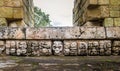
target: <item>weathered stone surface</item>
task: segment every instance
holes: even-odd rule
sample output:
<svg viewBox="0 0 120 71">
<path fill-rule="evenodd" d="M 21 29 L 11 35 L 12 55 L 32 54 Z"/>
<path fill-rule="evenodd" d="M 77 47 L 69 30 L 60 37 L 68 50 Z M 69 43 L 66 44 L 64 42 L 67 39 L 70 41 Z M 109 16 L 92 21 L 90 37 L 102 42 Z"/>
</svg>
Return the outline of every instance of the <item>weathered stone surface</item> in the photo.
<svg viewBox="0 0 120 71">
<path fill-rule="evenodd" d="M 113 46 L 118 47 L 116 46 L 120 46 L 120 41 L 114 41 L 113 44 Z"/>
<path fill-rule="evenodd" d="M 106 30 L 106 34 L 108 39 L 119 39 L 120 37 L 120 30 L 119 32 L 120 28 L 120 27 L 107 27 Z"/>
<path fill-rule="evenodd" d="M 63 46 L 63 42 L 61 41 L 53 41 L 52 45 L 53 43 L 52 48 L 53 54 L 58 56 L 62 56 L 63 55 L 63 51 L 64 47 Z"/>
<path fill-rule="evenodd" d="M 23 8 L 14 8 L 13 14 L 14 12 L 13 18 L 18 19 L 22 19 L 24 17 Z"/>
<path fill-rule="evenodd" d="M 8 28 L 8 38 L 11 39 L 25 39 L 25 35 L 23 29 L 19 28 Z"/>
<path fill-rule="evenodd" d="M 77 52 L 78 48 L 77 41 L 64 41 L 64 55 L 77 55 L 78 53 Z"/>
<path fill-rule="evenodd" d="M 3 18 L 13 18 L 13 8 L 9 7 L 0 7 L 0 12 L 1 10 L 0 17 Z"/>
<path fill-rule="evenodd" d="M 0 26 L 7 26 L 7 20 L 4 18 L 0 18 Z"/>
<path fill-rule="evenodd" d="M 115 25 L 114 24 L 114 22 L 113 18 L 105 18 L 104 21 L 103 25 L 106 27 L 111 26 Z"/>
<path fill-rule="evenodd" d="M 78 55 L 83 55 L 81 56 L 86 55 L 88 54 L 88 41 L 78 41 Z"/>
<path fill-rule="evenodd" d="M 78 39 L 80 36 L 80 32 L 79 27 L 66 27 L 68 28 L 63 28 L 64 35 L 64 39 Z"/>
<path fill-rule="evenodd" d="M 88 55 L 93 55 L 91 56 L 98 55 L 99 55 L 99 42 L 97 41 L 89 41 L 88 44 Z"/>
<path fill-rule="evenodd" d="M 40 29 L 34 28 L 26 28 L 26 39 L 50 39 L 50 35 L 52 35 L 52 29 L 48 28 L 38 28 Z"/>
<path fill-rule="evenodd" d="M 0 55 L 4 53 L 3 52 L 5 51 L 5 45 L 4 41 L 0 41 Z"/>
<path fill-rule="evenodd" d="M 98 54 L 104 56 L 107 55 L 111 55 L 112 51 L 111 53 L 112 49 L 112 47 L 111 49 L 112 45 L 110 40 L 105 40 L 103 41 L 99 41 L 99 46 L 100 44 L 99 50 L 100 54 Z"/>
<path fill-rule="evenodd" d="M 20 56 L 21 55 L 26 55 L 27 53 L 27 42 L 25 41 L 16 41 L 16 55 Z"/>
</svg>

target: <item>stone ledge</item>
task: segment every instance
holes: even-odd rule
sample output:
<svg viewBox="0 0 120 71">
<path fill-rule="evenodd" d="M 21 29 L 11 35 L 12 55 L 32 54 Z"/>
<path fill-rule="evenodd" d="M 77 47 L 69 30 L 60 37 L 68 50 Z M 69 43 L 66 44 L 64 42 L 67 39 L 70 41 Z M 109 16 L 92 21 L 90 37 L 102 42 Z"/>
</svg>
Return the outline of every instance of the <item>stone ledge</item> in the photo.
<svg viewBox="0 0 120 71">
<path fill-rule="evenodd" d="M 15 27 L 17 28 L 0 27 L 0 39 L 26 39 L 39 40 L 43 39 L 52 40 L 50 39 L 54 40 L 58 40 L 71 39 L 69 40 L 74 39 L 74 40 L 81 39 L 102 39 L 100 40 L 107 39 L 120 39 L 120 27 L 59 27 L 43 28 L 19 28 Z"/>
</svg>

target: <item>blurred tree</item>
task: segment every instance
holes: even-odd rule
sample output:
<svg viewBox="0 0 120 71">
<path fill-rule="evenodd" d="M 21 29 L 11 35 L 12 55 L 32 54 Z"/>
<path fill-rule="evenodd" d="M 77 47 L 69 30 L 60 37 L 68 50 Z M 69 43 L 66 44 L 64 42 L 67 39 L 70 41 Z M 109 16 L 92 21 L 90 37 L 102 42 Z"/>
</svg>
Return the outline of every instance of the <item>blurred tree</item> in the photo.
<svg viewBox="0 0 120 71">
<path fill-rule="evenodd" d="M 51 22 L 49 18 L 49 14 L 44 14 L 46 13 L 42 12 L 40 8 L 36 7 L 34 7 L 34 15 L 35 19 L 34 17 L 35 21 L 35 27 L 50 27 L 51 26 L 50 23 Z"/>
</svg>

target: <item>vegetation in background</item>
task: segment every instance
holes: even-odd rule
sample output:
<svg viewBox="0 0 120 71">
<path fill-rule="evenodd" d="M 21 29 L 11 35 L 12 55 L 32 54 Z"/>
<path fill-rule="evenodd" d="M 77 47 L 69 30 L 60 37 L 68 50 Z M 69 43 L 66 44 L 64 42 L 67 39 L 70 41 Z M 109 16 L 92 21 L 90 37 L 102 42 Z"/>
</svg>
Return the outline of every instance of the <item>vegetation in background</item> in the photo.
<svg viewBox="0 0 120 71">
<path fill-rule="evenodd" d="M 34 7 L 34 15 L 35 19 L 34 17 L 35 21 L 35 27 L 50 27 L 51 26 L 50 23 L 51 22 L 49 18 L 49 14 L 44 14 L 46 13 L 42 12 L 40 8 L 36 7 Z"/>
</svg>

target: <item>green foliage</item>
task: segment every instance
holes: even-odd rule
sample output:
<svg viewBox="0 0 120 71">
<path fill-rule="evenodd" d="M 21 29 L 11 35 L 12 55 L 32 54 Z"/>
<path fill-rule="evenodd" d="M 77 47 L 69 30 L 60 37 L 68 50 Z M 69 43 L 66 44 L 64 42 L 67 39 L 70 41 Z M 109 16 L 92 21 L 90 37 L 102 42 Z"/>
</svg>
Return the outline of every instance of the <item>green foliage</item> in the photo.
<svg viewBox="0 0 120 71">
<path fill-rule="evenodd" d="M 35 21 L 35 27 L 47 27 L 51 26 L 50 23 L 51 22 L 49 18 L 49 14 L 45 14 L 45 13 L 41 11 L 42 10 L 37 7 L 34 7 L 34 15 L 35 19 L 34 17 Z"/>
</svg>

